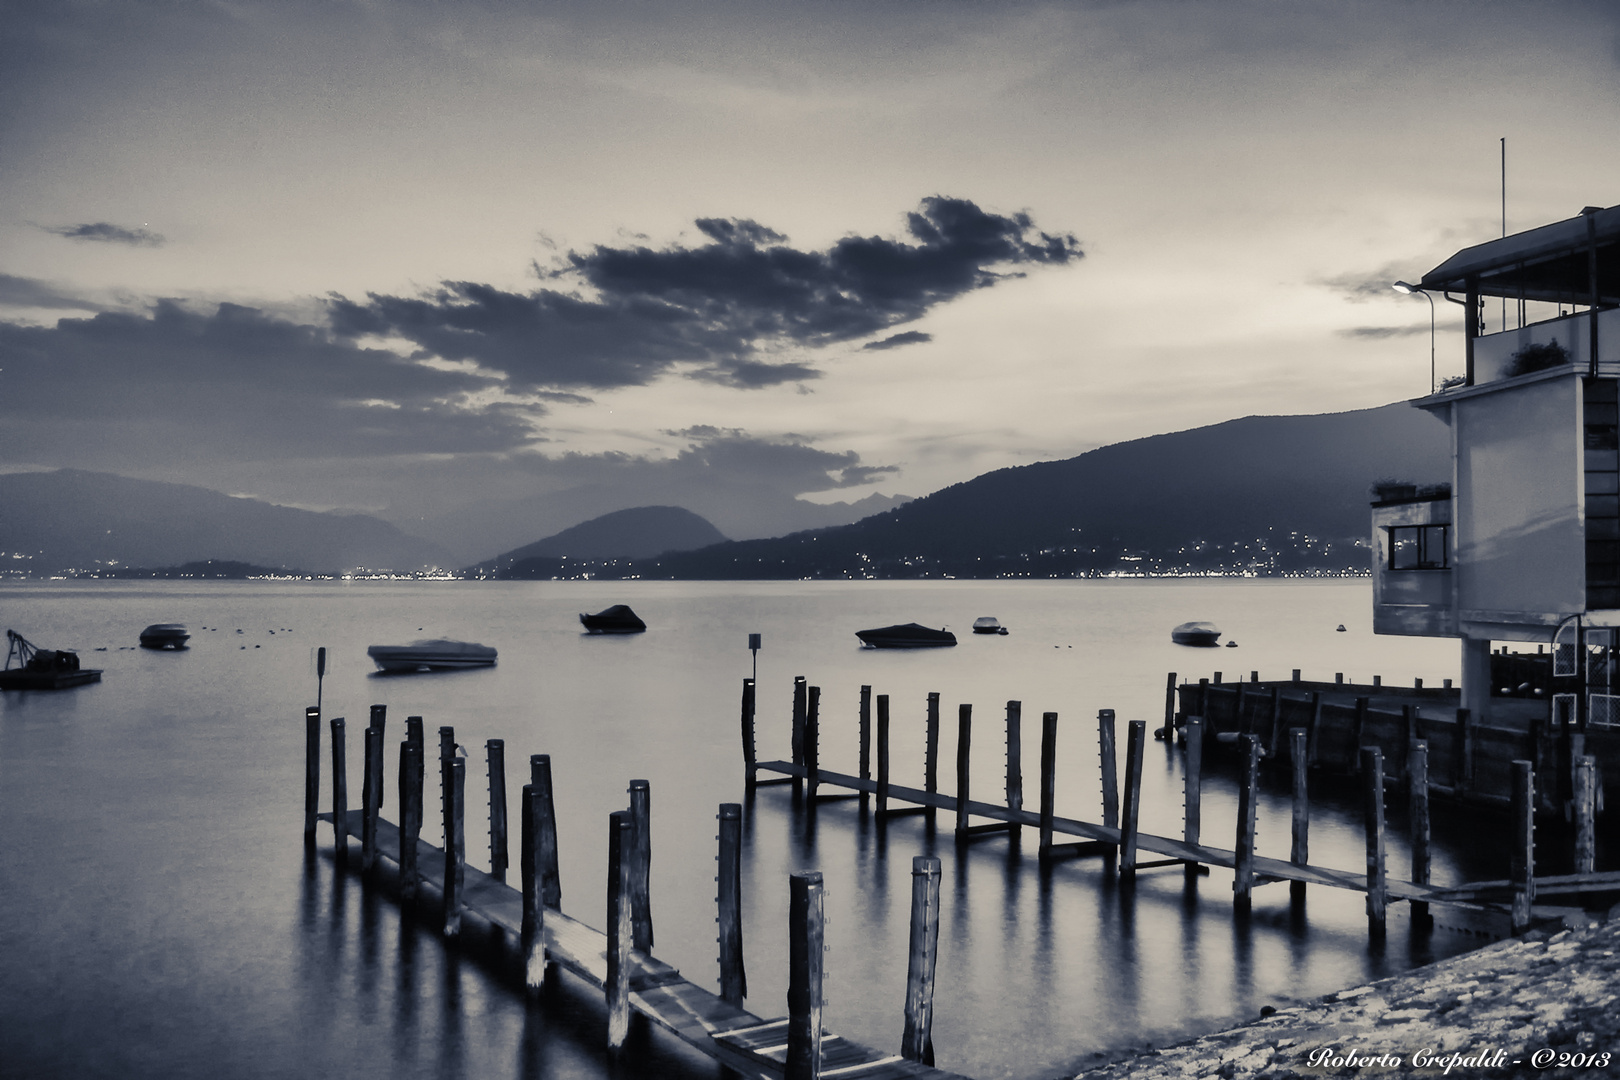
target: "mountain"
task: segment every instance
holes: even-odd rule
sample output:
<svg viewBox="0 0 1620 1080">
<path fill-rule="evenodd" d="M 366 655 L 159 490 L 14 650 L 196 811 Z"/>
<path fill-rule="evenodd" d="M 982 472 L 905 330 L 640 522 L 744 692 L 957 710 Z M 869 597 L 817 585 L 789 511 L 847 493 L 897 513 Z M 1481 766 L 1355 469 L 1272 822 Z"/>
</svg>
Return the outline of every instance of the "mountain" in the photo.
<svg viewBox="0 0 1620 1080">
<path fill-rule="evenodd" d="M 1367 569 L 1368 488 L 1376 480 L 1442 481 L 1450 479 L 1449 434 L 1443 422 L 1403 402 L 1374 409 L 1323 415 L 1254 417 L 1106 446 L 1071 459 L 997 470 L 846 527 L 799 533 L 778 539 L 735 542 L 638 564 L 630 571 L 645 577 L 718 578 L 973 576 L 1060 576 L 1116 572 L 1285 571 L 1358 572 Z"/>
<path fill-rule="evenodd" d="M 590 520 L 543 539 L 497 556 L 474 568 L 473 572 L 502 571 L 526 560 L 586 559 L 590 560 L 641 559 L 666 553 L 690 550 L 725 542 L 727 538 L 707 520 L 683 508 L 668 506 L 647 506 L 617 511 Z"/>
<path fill-rule="evenodd" d="M 192 486 L 142 480 L 79 470 L 0 474 L 0 569 L 38 575 L 108 566 L 169 567 L 184 563 L 218 559 L 321 574 L 359 567 L 412 570 L 445 562 L 442 550 L 377 519 L 363 515 L 322 513 L 285 507 Z"/>
</svg>

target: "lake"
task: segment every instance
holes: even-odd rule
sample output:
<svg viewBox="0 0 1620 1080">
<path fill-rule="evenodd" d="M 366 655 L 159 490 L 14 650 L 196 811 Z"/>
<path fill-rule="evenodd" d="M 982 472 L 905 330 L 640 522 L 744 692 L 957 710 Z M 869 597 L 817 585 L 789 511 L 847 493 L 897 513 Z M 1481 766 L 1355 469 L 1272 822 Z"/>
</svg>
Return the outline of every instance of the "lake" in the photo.
<svg viewBox="0 0 1620 1080">
<path fill-rule="evenodd" d="M 388 817 L 395 820 L 393 774 L 406 714 L 424 715 L 430 746 L 444 724 L 468 750 L 468 861 L 486 868 L 484 741 L 505 739 L 513 819 L 530 752 L 553 755 L 564 910 L 600 928 L 604 916 L 607 819 L 636 777 L 652 784 L 654 952 L 699 984 L 717 987 L 713 873 L 716 805 L 745 799 L 737 719 L 742 681 L 752 670 L 746 635 L 759 632 L 759 756 L 788 758 L 793 676 L 821 687 L 823 768 L 856 772 L 858 694 L 863 683 L 892 698 L 894 783 L 921 785 L 925 697 L 941 693 L 942 762 L 953 762 L 957 705 L 974 705 L 973 769 L 981 799 L 1000 789 L 1004 704 L 1023 702 L 1026 803 L 1035 803 L 1040 713 L 1059 712 L 1057 813 L 1098 819 L 1096 711 L 1112 707 L 1125 722 L 1163 723 L 1165 674 L 1329 678 L 1435 683 L 1458 674 L 1455 642 L 1373 636 L 1368 581 L 1140 580 L 1034 582 L 11 582 L 0 585 L 0 620 L 44 647 L 74 648 L 105 680 L 73 691 L 0 694 L 0 973 L 0 1056 L 8 1076 L 145 1077 L 499 1077 L 716 1076 L 715 1067 L 666 1038 L 640 1037 L 617 1074 L 602 1049 L 606 1019 L 598 995 L 569 980 L 533 1011 L 490 964 L 446 950 L 431 931 L 350 880 L 335 880 L 326 854 L 307 865 L 301 843 L 304 707 L 315 702 L 314 648 L 329 648 L 324 715 L 348 717 L 350 805 L 358 804 L 362 730 L 371 703 L 388 705 Z M 1280 884 L 1257 889 L 1250 921 L 1233 921 L 1230 872 L 1215 870 L 1189 891 L 1179 869 L 1144 871 L 1131 894 L 1089 859 L 1038 868 L 1034 840 L 980 839 L 959 856 L 945 819 L 934 835 L 919 816 L 876 824 L 851 800 L 796 813 L 789 788 L 765 788 L 747 805 L 743 881 L 750 1010 L 785 1015 L 788 874 L 820 868 L 827 880 L 827 1028 L 890 1051 L 901 1038 L 912 855 L 937 854 L 945 864 L 934 1038 L 939 1066 L 983 1080 L 1066 1076 L 1104 1055 L 1232 1025 L 1279 1006 L 1477 946 L 1482 940 L 1447 928 L 1414 934 L 1397 904 L 1384 945 L 1369 944 L 1361 895 L 1314 888 L 1299 919 Z M 441 635 L 498 647 L 496 669 L 379 678 L 364 648 Z M 1505 876 L 1505 853 L 1480 849 L 1482 828 L 1436 807 L 1436 882 Z M 1311 861 L 1356 871 L 1364 862 L 1358 804 L 1341 793 L 1313 809 Z M 1150 741 L 1144 772 L 1142 829 L 1180 836 L 1181 753 Z M 908 620 L 957 631 L 954 650 L 864 651 L 853 631 Z M 1237 803 L 1229 774 L 1220 769 L 1205 783 L 1204 836 L 1230 848 Z M 1259 853 L 1288 857 L 1288 794 L 1270 780 L 1260 806 Z M 629 602 L 650 628 L 627 638 L 582 635 L 576 613 Z M 1194 618 L 1216 622 L 1238 648 L 1197 650 L 1170 644 L 1169 628 Z M 192 648 L 164 654 L 133 648 L 140 628 L 162 620 L 189 624 Z M 970 635 L 979 615 L 997 615 L 1009 636 Z M 440 843 L 432 780 L 424 839 Z M 1407 867 L 1404 845 L 1391 839 L 1391 874 Z"/>
</svg>

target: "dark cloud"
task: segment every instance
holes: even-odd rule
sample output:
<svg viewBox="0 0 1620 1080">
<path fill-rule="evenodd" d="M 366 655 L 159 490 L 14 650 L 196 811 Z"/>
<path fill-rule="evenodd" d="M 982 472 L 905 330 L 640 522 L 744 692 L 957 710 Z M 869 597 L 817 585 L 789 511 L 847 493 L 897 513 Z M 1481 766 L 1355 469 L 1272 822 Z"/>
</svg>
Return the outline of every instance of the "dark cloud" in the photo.
<svg viewBox="0 0 1620 1080">
<path fill-rule="evenodd" d="M 523 295 L 472 282 L 444 282 L 436 291 L 415 298 L 370 294 L 362 304 L 337 295 L 330 300 L 331 324 L 339 335 L 396 334 L 445 359 L 471 361 L 505 374 L 520 388 L 602 389 L 645 384 L 673 370 L 747 389 L 815 378 L 817 371 L 803 362 L 772 359 L 778 349 L 812 348 L 880 333 L 967 292 L 988 287 L 1018 267 L 1069 264 L 1083 255 L 1073 235 L 1040 232 L 1027 214 L 1002 215 L 984 211 L 971 201 L 935 196 L 906 216 L 907 239 L 850 236 L 819 252 L 796 249 L 780 234 L 750 220 L 698 219 L 695 226 L 711 242 L 697 247 L 600 246 L 563 256 L 563 267 L 546 275 L 548 286 Z M 585 287 L 586 293 L 564 290 L 566 282 Z"/>
<path fill-rule="evenodd" d="M 100 311 L 103 306 L 62 290 L 56 286 L 41 280 L 0 273 L 0 306 L 18 308 L 40 308 L 62 310 Z"/>
<path fill-rule="evenodd" d="M 143 228 L 128 228 L 106 222 L 98 222 L 73 225 L 49 226 L 43 227 L 46 231 L 69 239 L 150 247 L 160 246 L 165 242 L 163 236 Z"/>
<path fill-rule="evenodd" d="M 1413 336 L 1430 332 L 1430 326 L 1426 323 L 1397 327 L 1365 326 L 1342 329 L 1336 332 L 1341 336 L 1360 339 L 1384 339 Z"/>
<path fill-rule="evenodd" d="M 925 343 L 932 340 L 932 335 L 928 333 L 919 331 L 906 331 L 880 340 L 867 343 L 861 347 L 866 350 L 887 350 L 911 344 Z"/>
<path fill-rule="evenodd" d="M 224 303 L 206 313 L 161 301 L 146 313 L 103 313 L 36 328 L 0 322 L 0 461 L 44 461 L 93 468 L 125 469 L 163 462 L 462 452 L 507 449 L 530 441 L 530 425 L 510 407 L 471 407 L 466 396 L 489 387 L 489 381 L 465 373 L 440 371 L 381 350 L 359 348 L 322 329 L 277 319 L 251 308 Z"/>
</svg>

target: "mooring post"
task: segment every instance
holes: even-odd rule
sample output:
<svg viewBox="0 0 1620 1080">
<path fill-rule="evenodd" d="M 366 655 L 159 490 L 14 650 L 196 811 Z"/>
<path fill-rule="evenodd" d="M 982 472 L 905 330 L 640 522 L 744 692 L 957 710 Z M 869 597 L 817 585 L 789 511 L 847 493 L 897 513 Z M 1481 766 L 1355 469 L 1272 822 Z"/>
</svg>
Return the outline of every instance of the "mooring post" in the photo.
<svg viewBox="0 0 1620 1080">
<path fill-rule="evenodd" d="M 745 769 L 745 783 L 748 790 L 752 791 L 755 785 L 757 776 L 755 727 L 755 709 L 756 693 L 755 680 L 751 678 L 743 678 L 743 684 L 741 706 L 741 735 Z"/>
<path fill-rule="evenodd" d="M 455 757 L 455 743 L 453 726 L 440 726 L 439 731 L 439 758 L 441 786 L 441 808 L 448 806 L 451 770 L 451 764 Z M 445 838 L 445 848 L 448 852 L 449 842 L 447 832 Z"/>
<path fill-rule="evenodd" d="M 743 957 L 741 906 L 741 862 L 742 806 L 735 803 L 724 803 L 719 806 L 717 897 L 719 931 L 718 936 L 721 998 L 729 1004 L 740 1007 L 747 993 L 746 976 Z"/>
<path fill-rule="evenodd" d="M 1007 704 L 1006 721 L 1006 806 L 1013 811 L 1021 811 L 1023 807 L 1023 797 L 1021 755 L 1021 701 L 1009 700 Z M 1009 836 L 1015 839 L 1021 834 L 1021 825 L 1015 821 L 1008 825 Z"/>
<path fill-rule="evenodd" d="M 1256 827 L 1260 749 L 1259 738 L 1253 735 L 1243 735 L 1241 740 L 1243 760 L 1239 791 L 1238 815 L 1235 848 L 1234 907 L 1238 914 L 1245 915 L 1250 911 L 1254 878 L 1255 831 Z"/>
<path fill-rule="evenodd" d="M 807 702 L 805 726 L 804 747 L 808 794 L 812 801 L 816 798 L 819 786 L 819 710 L 820 688 L 812 685 L 807 692 Z"/>
<path fill-rule="evenodd" d="M 1115 732 L 1115 712 L 1111 709 L 1099 710 L 1098 721 L 1103 826 L 1116 830 L 1119 824 L 1116 747 Z M 1117 854 L 1117 847 L 1103 855 L 1105 863 L 1110 870 L 1114 867 Z"/>
<path fill-rule="evenodd" d="M 822 874 L 818 871 L 803 871 L 790 877 L 789 935 L 790 939 L 788 1004 L 789 1016 L 784 1080 L 817 1080 L 821 1073 L 822 1057 L 822 1028 L 824 959 L 824 891 Z"/>
<path fill-rule="evenodd" d="M 1595 861 L 1596 758 L 1590 755 L 1581 755 L 1575 763 L 1573 800 L 1576 829 L 1575 836 L 1574 863 L 1575 872 L 1579 874 L 1593 873 Z"/>
<path fill-rule="evenodd" d="M 1457 775 L 1455 785 L 1460 794 L 1468 794 L 1473 787 L 1474 764 L 1475 728 L 1471 711 L 1466 708 L 1459 708 L 1456 714 L 1459 749 L 1456 758 Z"/>
<path fill-rule="evenodd" d="M 399 858 L 400 892 L 403 901 L 415 900 L 418 883 L 418 869 L 417 850 L 422 821 L 421 746 L 408 738 L 401 743 L 398 780 L 400 809 Z"/>
<path fill-rule="evenodd" d="M 362 871 L 367 874 L 372 871 L 376 862 L 378 804 L 381 792 L 382 757 L 381 732 L 373 727 L 368 727 L 363 734 L 364 743 L 362 809 Z"/>
<path fill-rule="evenodd" d="M 1291 682 L 1296 685 L 1301 682 L 1301 669 L 1292 669 Z"/>
<path fill-rule="evenodd" d="M 1044 860 L 1050 856 L 1053 842 L 1055 809 L 1055 748 L 1058 714 L 1054 712 L 1043 712 L 1040 769 L 1040 824 L 1039 857 Z"/>
<path fill-rule="evenodd" d="M 1163 732 L 1163 737 L 1167 742 L 1173 738 L 1175 730 L 1174 720 L 1175 716 L 1176 683 L 1177 673 L 1172 671 L 1167 674 L 1166 684 Z"/>
<path fill-rule="evenodd" d="M 1382 938 L 1386 928 L 1385 814 L 1383 784 L 1383 756 L 1379 747 L 1362 747 L 1359 753 L 1364 792 L 1364 815 L 1366 842 L 1367 888 L 1366 908 L 1370 935 Z"/>
<path fill-rule="evenodd" d="M 1512 933 L 1519 934 L 1529 929 L 1535 893 L 1534 880 L 1534 775 L 1532 762 L 1524 760 L 1516 760 L 1511 763 L 1512 775 L 1512 831 L 1510 840 L 1512 897 L 1511 911 Z"/>
<path fill-rule="evenodd" d="M 889 729 L 890 721 L 889 696 L 885 694 L 877 696 L 877 759 L 876 812 L 881 816 L 887 812 L 890 767 L 889 752 Z"/>
<path fill-rule="evenodd" d="M 620 1051 L 628 1035 L 630 975 L 632 939 L 631 873 L 632 825 L 629 811 L 615 811 L 610 814 L 607 893 L 607 968 L 604 989 L 608 1011 L 608 1044 L 610 1051 Z"/>
<path fill-rule="evenodd" d="M 509 863 L 508 826 L 508 812 L 505 779 L 504 740 L 492 739 L 486 741 L 489 808 L 489 831 L 491 858 L 491 877 L 504 884 Z"/>
<path fill-rule="evenodd" d="M 913 880 L 908 971 L 901 1052 L 903 1059 L 930 1066 L 934 1064 L 931 1028 L 938 938 L 941 864 L 937 857 L 916 855 L 913 859 Z"/>
<path fill-rule="evenodd" d="M 1411 881 L 1418 884 L 1430 884 L 1430 813 L 1429 802 L 1427 741 L 1419 739 L 1410 744 L 1408 752 L 1408 795 L 1412 873 Z M 1431 921 L 1428 901 L 1413 900 L 1410 906 L 1414 924 L 1428 925 Z"/>
<path fill-rule="evenodd" d="M 938 793 L 938 754 L 940 723 L 940 693 L 931 691 L 927 696 L 927 704 L 925 718 L 925 739 L 924 790 L 930 793 Z"/>
<path fill-rule="evenodd" d="M 1183 731 L 1185 743 L 1184 760 L 1184 842 L 1190 846 L 1199 846 L 1201 839 L 1201 759 L 1203 724 L 1202 717 L 1187 716 L 1184 722 Z M 1196 863 L 1188 863 L 1185 867 L 1186 876 L 1190 881 L 1198 876 L 1201 867 Z"/>
<path fill-rule="evenodd" d="M 1270 720 L 1266 750 L 1267 756 L 1275 759 L 1278 752 L 1282 729 L 1281 713 L 1282 707 L 1281 688 L 1280 684 L 1273 684 L 1270 695 Z"/>
<path fill-rule="evenodd" d="M 1292 772 L 1292 835 L 1290 860 L 1294 865 L 1303 866 L 1308 864 L 1309 799 L 1308 790 L 1308 755 L 1309 737 L 1306 729 L 1295 728 L 1290 730 L 1290 752 Z M 1293 902 L 1303 901 L 1306 894 L 1305 881 L 1290 881 L 1290 897 Z"/>
<path fill-rule="evenodd" d="M 373 729 L 379 733 L 377 743 L 379 759 L 379 777 L 383 775 L 382 763 L 381 759 L 385 746 L 386 716 L 387 708 L 385 704 L 372 704 L 370 710 L 368 730 Z M 385 805 L 385 794 L 380 783 L 375 798 L 377 808 L 380 813 Z"/>
<path fill-rule="evenodd" d="M 445 820 L 446 835 L 444 905 L 444 936 L 455 937 L 459 935 L 464 897 L 465 865 L 465 759 L 454 755 L 449 765 Z"/>
<path fill-rule="evenodd" d="M 341 717 L 330 720 L 332 753 L 333 789 L 333 800 L 332 805 L 335 857 L 341 862 L 346 862 L 348 851 L 348 833 L 345 736 L 345 720 Z"/>
<path fill-rule="evenodd" d="M 970 837 L 969 824 L 971 721 L 971 704 L 959 704 L 959 716 L 956 761 L 957 782 L 956 787 L 956 814 L 955 837 L 958 842 L 966 841 Z"/>
<path fill-rule="evenodd" d="M 535 754 L 530 756 L 531 770 L 531 783 L 534 788 L 535 808 L 539 824 L 536 852 L 540 861 L 536 871 L 541 881 L 541 900 L 544 905 L 559 910 L 561 901 L 557 830 L 550 760 L 549 754 Z"/>
<path fill-rule="evenodd" d="M 1357 757 L 1363 748 L 1364 735 L 1369 706 L 1369 699 L 1364 696 L 1355 698 L 1354 715 L 1352 733 L 1352 747 L 1351 751 L 1353 764 L 1364 764 L 1365 756 Z"/>
<path fill-rule="evenodd" d="M 425 779 L 425 744 L 422 716 L 408 716 L 406 723 L 406 741 L 410 742 L 418 749 L 414 759 L 414 768 L 413 781 L 420 801 Z M 418 819 L 419 825 L 421 820 L 420 815 Z"/>
<path fill-rule="evenodd" d="M 791 748 L 793 764 L 802 767 L 804 763 L 804 729 L 807 699 L 807 687 L 806 676 L 795 676 L 793 688 Z M 793 785 L 795 793 L 802 792 L 802 779 L 795 776 Z"/>
<path fill-rule="evenodd" d="M 1127 732 L 1127 754 L 1119 862 L 1120 873 L 1128 879 L 1133 879 L 1136 867 L 1137 843 L 1142 767 L 1146 740 L 1145 720 L 1129 721 Z"/>
<path fill-rule="evenodd" d="M 860 692 L 858 723 L 859 727 L 859 776 L 864 781 L 869 781 L 871 777 L 871 685 L 861 685 Z M 860 805 L 864 808 L 869 805 L 870 794 L 863 789 L 860 793 Z"/>
<path fill-rule="evenodd" d="M 306 733 L 305 807 L 304 828 L 304 845 L 312 849 L 316 842 L 316 828 L 318 812 L 321 741 L 321 710 L 317 707 L 307 707 L 305 711 Z"/>
<path fill-rule="evenodd" d="M 523 914 L 521 931 L 526 990 L 531 997 L 537 996 L 544 988 L 546 976 L 545 947 L 545 909 L 542 899 L 542 884 L 539 870 L 544 861 L 540 851 L 541 820 L 534 784 L 523 784 L 521 791 L 520 848 L 520 872 L 523 901 Z"/>
<path fill-rule="evenodd" d="M 628 792 L 631 848 L 628 855 L 630 867 L 628 880 L 630 884 L 629 894 L 632 922 L 633 948 L 644 953 L 650 953 L 653 947 L 653 921 L 650 909 L 650 784 L 645 778 L 630 781 Z"/>
<path fill-rule="evenodd" d="M 1323 707 L 1321 691 L 1313 691 L 1310 700 L 1310 717 L 1308 722 L 1306 758 L 1307 764 L 1315 764 L 1319 759 L 1319 733 Z"/>
</svg>

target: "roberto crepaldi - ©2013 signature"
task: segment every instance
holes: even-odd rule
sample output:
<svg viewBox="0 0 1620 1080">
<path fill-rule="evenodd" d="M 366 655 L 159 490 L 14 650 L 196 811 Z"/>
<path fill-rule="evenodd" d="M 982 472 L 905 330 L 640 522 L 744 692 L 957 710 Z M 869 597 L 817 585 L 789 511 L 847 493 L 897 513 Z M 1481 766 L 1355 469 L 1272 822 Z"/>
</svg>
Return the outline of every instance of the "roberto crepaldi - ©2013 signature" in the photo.
<svg viewBox="0 0 1620 1080">
<path fill-rule="evenodd" d="M 1322 1046 L 1309 1052 L 1304 1060 L 1305 1067 L 1331 1069 L 1354 1068 L 1406 1068 L 1432 1070 L 1446 1076 L 1454 1069 L 1492 1069 L 1528 1063 L 1535 1068 L 1607 1068 L 1613 1057 L 1609 1051 L 1558 1050 L 1543 1048 L 1525 1052 L 1512 1058 L 1506 1049 L 1490 1048 L 1464 1052 L 1421 1049 L 1406 1056 L 1394 1052 L 1371 1053 L 1355 1048 L 1343 1051 L 1334 1046 Z"/>
</svg>

